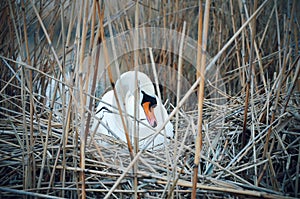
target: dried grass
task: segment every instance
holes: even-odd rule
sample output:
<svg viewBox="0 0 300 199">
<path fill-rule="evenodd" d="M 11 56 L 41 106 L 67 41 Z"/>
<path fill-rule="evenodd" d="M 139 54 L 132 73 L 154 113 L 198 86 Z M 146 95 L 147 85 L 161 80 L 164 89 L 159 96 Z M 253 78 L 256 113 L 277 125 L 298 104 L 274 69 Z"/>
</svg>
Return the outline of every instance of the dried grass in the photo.
<svg viewBox="0 0 300 199">
<path fill-rule="evenodd" d="M 254 5 L 233 0 L 229 1 L 211 1 L 208 29 L 207 51 L 213 58 L 206 61 L 209 69 L 215 62 L 217 73 L 208 73 L 205 88 L 202 116 L 202 153 L 195 152 L 195 139 L 197 135 L 199 114 L 196 102 L 189 95 L 197 95 L 199 79 L 192 64 L 173 53 L 163 49 L 147 49 L 125 54 L 114 63 L 118 69 L 108 73 L 131 70 L 138 64 L 153 63 L 170 66 L 175 72 L 164 74 L 164 80 L 177 89 L 177 72 L 190 82 L 189 88 L 178 87 L 178 98 L 166 88 L 160 88 L 163 99 L 167 101 L 172 123 L 176 126 L 176 139 L 169 139 L 164 149 L 135 151 L 119 140 L 96 134 L 88 128 L 94 119 L 93 108 L 101 96 L 97 90 L 99 73 L 92 65 L 96 62 L 96 66 L 109 62 L 110 57 L 117 57 L 114 50 L 104 48 L 104 56 L 97 50 L 97 61 L 91 51 L 97 44 L 133 27 L 161 27 L 183 32 L 195 40 L 198 36 L 198 1 L 182 1 L 168 2 L 141 1 L 138 6 L 133 2 L 110 1 L 104 7 L 99 1 L 87 2 L 83 5 L 70 1 L 35 3 L 31 1 L 1 1 L 0 6 L 0 40 L 1 77 L 0 82 L 0 196 L 5 198 L 19 196 L 27 197 L 62 198 L 121 198 L 182 198 L 191 197 L 193 189 L 195 197 L 216 198 L 299 198 L 300 139 L 299 80 L 300 63 L 299 48 L 299 1 L 254 1 Z M 111 74 L 100 78 L 107 89 L 116 79 Z M 198 162 L 195 158 L 200 158 L 198 171 L 193 173 Z M 49 95 L 49 85 L 53 87 Z M 140 35 L 136 42 L 143 39 Z"/>
</svg>

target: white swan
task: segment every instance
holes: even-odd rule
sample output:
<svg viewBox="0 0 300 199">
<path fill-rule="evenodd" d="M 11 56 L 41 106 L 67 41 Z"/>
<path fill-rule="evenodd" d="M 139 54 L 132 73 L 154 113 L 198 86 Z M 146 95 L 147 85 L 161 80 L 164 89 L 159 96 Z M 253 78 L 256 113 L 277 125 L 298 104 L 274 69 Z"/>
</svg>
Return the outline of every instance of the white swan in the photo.
<svg viewBox="0 0 300 199">
<path fill-rule="evenodd" d="M 168 114 L 160 99 L 155 94 L 154 86 L 148 76 L 141 72 L 137 73 L 138 80 L 139 98 L 140 98 L 139 103 L 137 106 L 139 115 L 138 119 L 139 123 L 139 146 L 142 147 L 148 142 L 151 137 L 156 131 L 165 121 L 168 117 Z M 113 90 L 111 90 L 105 94 L 96 109 L 96 118 L 100 118 L 104 124 L 104 125 L 98 122 L 93 122 L 92 130 L 104 134 L 119 138 L 127 143 L 120 115 L 119 114 L 116 101 Z M 123 111 L 126 110 L 127 126 L 129 133 L 131 136 L 131 142 L 133 142 L 133 138 L 134 118 L 133 120 L 135 102 L 134 104 L 135 77 L 135 71 L 129 71 L 122 74 L 115 84 L 115 88 Z M 164 137 L 173 137 L 173 125 L 169 120 L 164 129 L 152 142 L 152 147 L 160 146 L 165 142 Z"/>
</svg>

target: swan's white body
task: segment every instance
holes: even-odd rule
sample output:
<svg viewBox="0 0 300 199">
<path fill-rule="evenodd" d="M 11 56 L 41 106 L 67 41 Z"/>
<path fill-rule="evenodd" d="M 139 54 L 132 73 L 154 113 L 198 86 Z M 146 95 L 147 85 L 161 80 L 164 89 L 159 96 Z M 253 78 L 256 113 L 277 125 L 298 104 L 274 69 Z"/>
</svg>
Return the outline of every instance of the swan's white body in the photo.
<svg viewBox="0 0 300 199">
<path fill-rule="evenodd" d="M 139 97 L 142 98 L 145 93 L 156 100 L 157 105 L 154 109 L 150 109 L 153 111 L 156 118 L 156 123 L 153 125 L 146 116 L 145 112 L 141 104 L 141 98 L 136 106 L 137 106 L 139 126 L 138 130 L 139 138 L 139 146 L 142 147 L 147 144 L 157 130 L 161 127 L 168 117 L 167 111 L 161 102 L 155 94 L 154 88 L 152 83 L 148 76 L 138 71 L 138 81 Z M 126 139 L 124 129 L 119 112 L 118 112 L 116 100 L 113 89 L 105 94 L 96 109 L 96 118 L 103 120 L 98 126 L 98 122 L 94 122 L 92 129 L 98 133 L 100 133 L 118 138 L 127 143 Z M 128 131 L 132 142 L 133 142 L 134 122 L 135 99 L 134 95 L 135 85 L 135 71 L 128 71 L 130 72 L 123 73 L 117 81 L 115 86 L 119 101 L 122 108 L 124 117 L 127 124 Z M 165 141 L 165 137 L 173 137 L 173 124 L 169 121 L 159 135 L 158 134 L 151 144 L 152 147 L 161 146 Z M 100 124 L 104 122 L 104 125 Z"/>
</svg>

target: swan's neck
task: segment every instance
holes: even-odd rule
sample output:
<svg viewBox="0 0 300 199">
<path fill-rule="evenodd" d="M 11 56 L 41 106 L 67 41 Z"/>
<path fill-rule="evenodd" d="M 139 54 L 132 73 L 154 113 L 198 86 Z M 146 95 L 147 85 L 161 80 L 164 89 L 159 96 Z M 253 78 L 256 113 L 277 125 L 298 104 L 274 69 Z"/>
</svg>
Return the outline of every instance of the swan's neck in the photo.
<svg viewBox="0 0 300 199">
<path fill-rule="evenodd" d="M 134 116 L 135 107 L 137 110 L 137 119 L 138 117 L 140 121 L 142 119 L 146 119 L 146 118 L 145 114 L 141 106 L 141 104 L 140 100 L 136 101 L 134 95 L 129 93 L 126 96 L 126 110 L 128 115 L 132 117 Z M 140 98 L 140 96 L 137 97 Z"/>
</svg>

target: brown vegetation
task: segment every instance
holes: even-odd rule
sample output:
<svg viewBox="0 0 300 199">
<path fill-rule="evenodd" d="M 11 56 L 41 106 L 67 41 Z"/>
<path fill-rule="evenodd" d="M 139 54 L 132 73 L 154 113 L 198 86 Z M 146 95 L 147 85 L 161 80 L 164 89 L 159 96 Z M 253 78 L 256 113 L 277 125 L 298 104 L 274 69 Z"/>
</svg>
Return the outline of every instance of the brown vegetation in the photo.
<svg viewBox="0 0 300 199">
<path fill-rule="evenodd" d="M 0 2 L 0 77 L 0 197 L 26 196 L 52 198 L 58 197 L 73 198 L 85 197 L 106 198 L 184 198 L 188 197 L 209 198 L 300 198 L 299 182 L 300 154 L 300 83 L 299 79 L 300 63 L 299 21 L 300 1 L 266 0 L 240 1 L 235 0 L 171 1 L 76 1 L 16 1 L 6 0 Z M 170 139 L 164 148 L 153 151 L 149 148 L 137 150 L 111 137 L 102 136 L 90 130 L 90 124 L 96 120 L 93 112 L 103 93 L 113 85 L 119 72 L 136 69 L 146 72 L 154 80 L 157 75 L 162 84 L 161 95 L 167 105 L 175 131 L 174 138 Z M 153 39 L 151 46 L 144 45 L 146 37 Z M 157 73 L 150 67 L 155 61 Z M 104 139 L 112 145 L 101 145 Z M 140 45 L 139 50 L 133 50 L 135 45 Z M 139 32 L 134 32 L 134 28 L 139 28 Z M 179 33 L 174 36 L 172 31 Z"/>
</svg>

